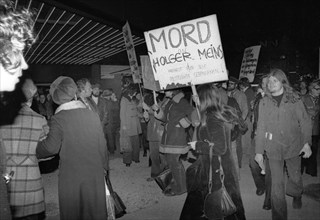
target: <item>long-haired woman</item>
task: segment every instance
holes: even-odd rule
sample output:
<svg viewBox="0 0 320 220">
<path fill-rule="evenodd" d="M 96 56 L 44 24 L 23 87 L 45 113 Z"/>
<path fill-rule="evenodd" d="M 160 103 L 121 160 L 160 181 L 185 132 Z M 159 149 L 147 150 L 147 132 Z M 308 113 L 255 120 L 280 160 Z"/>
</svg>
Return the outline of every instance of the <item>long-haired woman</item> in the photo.
<svg viewBox="0 0 320 220">
<path fill-rule="evenodd" d="M 218 156 L 221 156 L 221 163 L 225 176 L 224 183 L 227 190 L 237 208 L 237 212 L 234 214 L 225 218 L 226 219 L 245 219 L 244 210 L 240 193 L 239 184 L 235 167 L 236 165 L 231 154 L 231 130 L 234 124 L 238 123 L 238 118 L 237 114 L 233 108 L 221 103 L 221 95 L 218 88 L 210 84 L 205 84 L 197 87 L 199 98 L 199 107 L 201 118 L 201 124 L 198 129 L 197 140 L 189 143 L 192 149 L 194 149 L 199 156 L 192 166 L 193 166 L 189 173 L 187 170 L 187 186 L 188 194 L 181 214 L 180 219 L 187 220 L 207 219 L 204 215 L 203 211 L 204 199 L 208 192 L 208 188 L 210 161 L 209 154 L 211 144 L 213 143 L 212 172 L 212 192 L 219 190 L 222 186 L 218 170 L 220 166 Z"/>
</svg>

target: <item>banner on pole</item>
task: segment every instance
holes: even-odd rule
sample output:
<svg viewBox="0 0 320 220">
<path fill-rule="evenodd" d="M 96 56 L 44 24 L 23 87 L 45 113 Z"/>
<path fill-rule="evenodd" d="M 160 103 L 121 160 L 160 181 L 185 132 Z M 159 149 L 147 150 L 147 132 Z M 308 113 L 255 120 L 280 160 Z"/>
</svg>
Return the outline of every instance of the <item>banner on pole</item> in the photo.
<svg viewBox="0 0 320 220">
<path fill-rule="evenodd" d="M 160 86 L 158 81 L 156 81 L 153 74 L 151 65 L 149 56 L 145 55 L 141 55 L 140 57 L 141 65 L 141 70 L 144 88 L 155 91 L 159 91 L 160 90 Z"/>
<path fill-rule="evenodd" d="M 130 67 L 132 72 L 133 82 L 136 83 L 141 83 L 141 75 L 138 66 L 138 64 L 134 47 L 132 36 L 129 24 L 127 21 L 126 23 L 123 27 L 123 34 L 128 57 Z"/>
<path fill-rule="evenodd" d="M 249 82 L 253 82 L 255 77 L 256 70 L 259 56 L 261 45 L 257 45 L 259 46 L 254 46 L 246 48 L 244 51 L 241 67 L 239 77 L 240 80 L 243 77 L 247 77 L 249 81 Z"/>
<path fill-rule="evenodd" d="M 145 32 L 144 33 L 150 59 L 151 65 L 155 80 L 159 82 L 161 90 L 183 87 L 187 86 L 227 80 L 228 76 L 219 32 L 216 14 L 208 16 Z"/>
</svg>

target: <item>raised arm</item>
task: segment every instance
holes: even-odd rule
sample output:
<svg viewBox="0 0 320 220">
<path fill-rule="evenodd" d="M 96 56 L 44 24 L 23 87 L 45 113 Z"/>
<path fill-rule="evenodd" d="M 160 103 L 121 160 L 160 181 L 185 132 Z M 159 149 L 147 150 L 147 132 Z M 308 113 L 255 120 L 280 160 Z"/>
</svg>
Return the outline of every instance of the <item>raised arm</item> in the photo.
<svg viewBox="0 0 320 220">
<path fill-rule="evenodd" d="M 53 117 L 51 120 L 50 126 L 50 130 L 48 134 L 47 135 L 46 139 L 43 140 L 39 142 L 37 146 L 36 153 L 38 159 L 45 158 L 51 156 L 52 156 L 58 153 L 60 149 L 63 137 L 62 130 L 62 129 L 58 123 Z"/>
</svg>

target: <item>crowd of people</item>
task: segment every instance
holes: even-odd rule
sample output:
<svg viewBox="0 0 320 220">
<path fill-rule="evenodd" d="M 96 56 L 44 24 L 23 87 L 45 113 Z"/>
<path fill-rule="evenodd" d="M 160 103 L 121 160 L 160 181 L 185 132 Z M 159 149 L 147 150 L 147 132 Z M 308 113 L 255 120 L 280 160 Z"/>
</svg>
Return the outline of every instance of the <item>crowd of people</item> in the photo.
<svg viewBox="0 0 320 220">
<path fill-rule="evenodd" d="M 236 212 L 228 216 L 220 216 L 226 219 L 246 219 L 239 183 L 241 177 L 242 155 L 246 153 L 250 155 L 249 165 L 256 188 L 257 197 L 265 194 L 263 209 L 272 211 L 272 220 L 287 219 L 287 207 L 285 195 L 292 196 L 292 207 L 299 210 L 302 205 L 302 172 L 317 177 L 317 152 L 319 141 L 319 111 L 320 79 L 314 79 L 310 83 L 305 82 L 300 91 L 292 87 L 285 73 L 280 69 L 272 69 L 262 77 L 257 87 L 253 88 L 247 77 L 239 79 L 230 76 L 228 81 L 198 85 L 194 95 L 182 88 L 171 89 L 163 92 L 153 92 L 124 80 L 119 100 L 111 88 L 102 90 L 101 85 L 84 78 L 77 81 L 67 76 L 60 76 L 51 83 L 48 94 L 39 91 L 31 78 L 25 77 L 18 83 L 24 69 L 29 68 L 23 57 L 23 50 L 34 42 L 32 12 L 24 9 L 15 9 L 11 1 L 0 0 L 0 72 L 1 114 L 9 114 L 8 103 L 4 97 L 4 93 L 20 90 L 24 97 L 11 121 L 1 117 L 0 134 L 0 219 L 45 219 L 45 197 L 39 165 L 40 160 L 59 155 L 59 180 L 58 187 L 60 219 L 107 219 L 105 177 L 109 175 L 109 155 L 119 151 L 122 155 L 124 165 L 129 169 L 132 162 L 139 163 L 141 148 L 145 157 L 149 149 L 151 171 L 148 181 L 152 181 L 166 169 L 170 169 L 173 178 L 163 192 L 164 196 L 177 196 L 188 193 L 180 216 L 180 220 L 209 219 L 203 211 L 205 198 L 209 191 L 216 191 L 222 188 L 221 175 L 222 169 L 225 188 L 236 207 Z M 192 155 L 194 159 L 186 171 L 182 161 Z"/>
</svg>

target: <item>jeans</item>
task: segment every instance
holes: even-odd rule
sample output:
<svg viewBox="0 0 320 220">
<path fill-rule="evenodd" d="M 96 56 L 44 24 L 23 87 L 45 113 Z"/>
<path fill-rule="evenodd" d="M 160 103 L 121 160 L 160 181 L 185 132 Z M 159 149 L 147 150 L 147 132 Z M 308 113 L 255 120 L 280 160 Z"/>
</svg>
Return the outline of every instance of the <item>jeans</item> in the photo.
<svg viewBox="0 0 320 220">
<path fill-rule="evenodd" d="M 301 197 L 303 189 L 301 171 L 301 158 L 299 156 L 284 160 L 279 160 L 269 159 L 269 163 L 271 174 L 271 193 L 272 215 L 272 220 L 287 220 L 287 207 L 286 200 L 285 196 L 286 194 L 293 197 Z M 286 170 L 288 179 L 285 187 L 285 172 Z"/>
<path fill-rule="evenodd" d="M 159 153 L 159 146 L 160 142 L 158 141 L 149 141 L 150 154 L 151 164 L 151 177 L 155 177 L 163 171 L 165 167 L 165 160 L 163 155 Z"/>
<path fill-rule="evenodd" d="M 185 193 L 187 191 L 186 186 L 186 175 L 184 167 L 180 159 L 180 154 L 165 154 L 166 162 L 167 162 L 170 169 L 171 169 L 173 180 L 171 183 L 171 188 L 174 193 L 178 195 Z"/>
<path fill-rule="evenodd" d="M 238 159 L 237 150 L 236 141 L 232 141 L 234 142 L 231 142 L 231 154 L 235 163 L 235 168 L 238 179 L 239 181 L 240 179 L 240 169 L 238 165 L 239 164 Z"/>
<path fill-rule="evenodd" d="M 110 126 L 106 128 L 104 134 L 105 132 L 105 135 L 107 142 L 108 151 L 112 154 L 118 149 L 120 149 L 119 141 L 119 137 L 120 135 L 118 129 Z"/>
<path fill-rule="evenodd" d="M 135 162 L 140 162 L 139 160 L 140 148 L 140 144 L 139 135 L 133 135 L 135 136 L 130 136 L 130 139 L 132 147 L 132 151 L 130 152 L 124 152 L 123 155 L 123 163 L 127 164 L 131 164 L 133 160 Z"/>
<path fill-rule="evenodd" d="M 236 150 L 238 161 L 238 165 L 240 169 L 242 165 L 242 163 L 243 150 L 242 147 L 243 147 L 242 144 L 242 135 L 240 135 L 236 138 L 235 143 L 236 141 Z"/>
<path fill-rule="evenodd" d="M 147 153 L 148 148 L 149 150 L 149 143 L 147 139 L 147 123 L 142 123 L 142 122 L 140 123 L 142 132 L 139 136 L 140 136 L 140 145 L 143 149 L 144 155 L 148 154 Z"/>
<path fill-rule="evenodd" d="M 312 155 L 308 158 L 302 158 L 302 173 L 304 172 L 304 168 L 307 175 L 308 174 L 312 176 L 317 176 L 317 155 L 319 144 L 319 135 L 312 135 L 312 146 L 311 144 Z"/>
<path fill-rule="evenodd" d="M 266 172 L 264 179 L 265 177 L 265 195 L 264 206 L 272 207 L 271 206 L 271 186 L 272 182 L 271 179 L 271 172 L 270 168 L 269 161 L 266 156 L 267 155 L 264 155 L 265 161 L 265 174 Z"/>
</svg>

